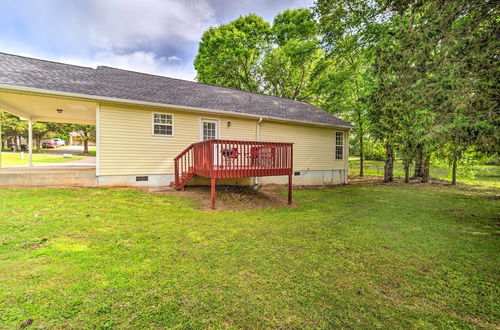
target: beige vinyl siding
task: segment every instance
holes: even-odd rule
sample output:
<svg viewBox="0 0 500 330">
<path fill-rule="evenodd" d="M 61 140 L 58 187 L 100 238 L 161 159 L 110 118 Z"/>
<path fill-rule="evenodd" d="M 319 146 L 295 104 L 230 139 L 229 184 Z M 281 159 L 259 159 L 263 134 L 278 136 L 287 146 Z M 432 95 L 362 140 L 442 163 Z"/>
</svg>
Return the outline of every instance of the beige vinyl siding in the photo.
<svg viewBox="0 0 500 330">
<path fill-rule="evenodd" d="M 99 114 L 99 175 L 127 175 L 150 174 L 170 174 L 174 173 L 173 164 L 173 158 L 192 143 L 200 141 L 200 128 L 201 118 L 219 120 L 219 138 L 224 139 L 247 140 L 255 140 L 256 134 L 256 120 L 244 119 L 233 117 L 213 116 L 179 111 L 174 109 L 168 110 L 156 108 L 116 106 L 109 104 L 101 104 Z M 152 128 L 152 117 L 154 112 L 172 114 L 173 118 L 174 136 L 161 136 L 153 135 Z M 232 126 L 226 125 L 229 120 Z"/>
<path fill-rule="evenodd" d="M 278 123 L 265 121 L 261 124 L 260 133 L 260 141 L 289 142 L 294 143 L 293 149 L 294 155 L 294 170 L 331 170 L 344 169 L 346 165 L 344 160 L 334 160 L 335 129 L 323 127 L 296 124 Z M 347 152 L 344 152 L 344 157 L 347 157 Z"/>
</svg>

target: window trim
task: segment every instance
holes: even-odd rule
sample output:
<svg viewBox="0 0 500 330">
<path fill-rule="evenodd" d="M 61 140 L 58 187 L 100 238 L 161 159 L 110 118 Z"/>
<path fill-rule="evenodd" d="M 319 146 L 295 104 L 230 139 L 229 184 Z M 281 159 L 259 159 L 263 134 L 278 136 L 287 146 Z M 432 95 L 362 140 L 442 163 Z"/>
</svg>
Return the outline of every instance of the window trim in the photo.
<svg viewBox="0 0 500 330">
<path fill-rule="evenodd" d="M 345 136 L 346 136 L 344 131 L 335 131 L 334 144 L 334 159 L 337 160 L 344 160 L 345 156 Z M 342 147 L 342 158 L 337 158 L 337 147 Z M 342 136 L 342 144 L 340 145 L 337 144 L 337 135 L 339 132 Z"/>
<path fill-rule="evenodd" d="M 203 123 L 206 122 L 212 122 L 216 124 L 216 135 L 215 139 L 219 139 L 220 137 L 220 120 L 218 119 L 212 118 L 200 117 L 200 141 L 204 141 L 203 138 Z"/>
<path fill-rule="evenodd" d="M 174 126 L 175 128 L 175 118 L 174 114 L 170 113 L 160 112 L 152 112 L 152 118 L 151 116 L 152 126 L 152 132 L 151 132 L 153 136 L 164 137 L 174 137 L 175 133 Z M 167 124 L 161 124 L 155 123 L 155 114 L 164 115 L 170 115 L 172 118 L 172 123 L 171 125 Z M 155 125 L 171 126 L 172 128 L 172 134 L 169 135 L 165 134 L 156 134 L 154 128 L 155 130 Z"/>
</svg>

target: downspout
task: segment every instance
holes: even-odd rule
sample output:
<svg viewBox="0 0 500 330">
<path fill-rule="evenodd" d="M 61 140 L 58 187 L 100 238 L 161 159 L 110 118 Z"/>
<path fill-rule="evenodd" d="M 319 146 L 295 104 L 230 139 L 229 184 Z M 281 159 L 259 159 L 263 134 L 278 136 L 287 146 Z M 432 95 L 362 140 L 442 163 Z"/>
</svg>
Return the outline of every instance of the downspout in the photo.
<svg viewBox="0 0 500 330">
<path fill-rule="evenodd" d="M 263 121 L 263 117 L 260 117 L 258 121 L 257 120 L 256 135 L 256 141 L 259 141 L 260 139 L 260 125 Z"/>
<path fill-rule="evenodd" d="M 258 121 L 257 120 L 256 129 L 256 141 L 260 141 L 260 128 L 261 124 L 263 121 L 263 117 L 260 117 Z M 260 187 L 259 183 L 259 179 L 258 177 L 254 177 L 253 180 L 253 186 L 255 189 L 259 189 Z"/>
</svg>

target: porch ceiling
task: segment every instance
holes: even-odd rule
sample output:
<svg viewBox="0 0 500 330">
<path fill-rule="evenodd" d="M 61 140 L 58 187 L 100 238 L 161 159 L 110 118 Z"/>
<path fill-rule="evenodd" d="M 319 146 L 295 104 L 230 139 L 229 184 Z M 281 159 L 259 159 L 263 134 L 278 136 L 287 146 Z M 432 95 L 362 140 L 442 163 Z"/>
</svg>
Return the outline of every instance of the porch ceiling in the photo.
<svg viewBox="0 0 500 330">
<path fill-rule="evenodd" d="M 29 119 L 33 121 L 48 122 L 95 125 L 96 121 L 96 114 L 97 102 L 52 96 L 27 94 L 0 90 L 0 109 L 18 116 L 25 119 Z M 62 109 L 62 113 L 58 113 L 57 109 Z"/>
</svg>

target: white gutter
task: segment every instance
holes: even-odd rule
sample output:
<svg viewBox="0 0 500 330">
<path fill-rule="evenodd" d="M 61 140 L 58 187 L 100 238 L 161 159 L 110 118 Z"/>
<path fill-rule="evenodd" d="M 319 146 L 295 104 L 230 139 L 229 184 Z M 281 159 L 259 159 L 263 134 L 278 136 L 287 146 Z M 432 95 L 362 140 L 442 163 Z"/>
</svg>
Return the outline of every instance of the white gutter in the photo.
<svg viewBox="0 0 500 330">
<path fill-rule="evenodd" d="M 187 111 L 214 113 L 223 114 L 241 117 L 254 118 L 264 118 L 270 120 L 284 122 L 298 123 L 317 126 L 342 128 L 345 129 L 352 129 L 352 126 L 340 125 L 335 125 L 296 120 L 286 119 L 268 116 L 264 117 L 258 115 L 244 114 L 234 111 L 227 111 L 185 106 L 151 102 L 117 98 L 113 97 L 105 97 L 86 94 L 66 92 L 48 90 L 28 87 L 24 87 L 0 84 L 0 90 L 3 89 L 24 93 L 33 93 L 46 94 L 74 98 L 78 98 L 91 101 L 103 101 L 126 104 L 149 106 L 179 109 Z"/>
</svg>

